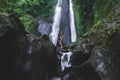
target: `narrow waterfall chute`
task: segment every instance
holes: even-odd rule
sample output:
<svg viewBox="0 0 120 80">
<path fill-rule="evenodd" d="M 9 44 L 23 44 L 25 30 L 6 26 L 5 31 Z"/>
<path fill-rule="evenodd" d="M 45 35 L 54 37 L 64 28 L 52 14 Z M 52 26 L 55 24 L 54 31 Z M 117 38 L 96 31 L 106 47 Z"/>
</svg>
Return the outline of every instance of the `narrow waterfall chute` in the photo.
<svg viewBox="0 0 120 80">
<path fill-rule="evenodd" d="M 68 52 L 66 52 L 62 53 L 61 60 L 61 67 L 63 72 L 65 68 L 67 68 L 71 66 L 70 62 L 70 58 L 72 54 L 72 52 L 70 51 Z"/>
<path fill-rule="evenodd" d="M 69 9 L 70 13 L 69 12 L 70 18 L 70 24 L 71 36 L 71 42 L 75 42 L 77 38 L 75 25 L 75 21 L 73 8 L 72 0 L 69 0 L 69 7 L 70 5 Z"/>
<path fill-rule="evenodd" d="M 62 5 L 61 7 L 62 3 L 62 0 L 58 0 L 58 2 L 55 9 L 54 22 L 53 21 L 52 31 L 50 35 L 50 38 L 54 45 L 56 46 L 57 44 L 58 37 L 59 31 L 60 27 L 59 29 L 61 19 L 61 15 Z"/>
<path fill-rule="evenodd" d="M 64 0 L 58 0 L 57 4 L 55 8 L 54 21 L 53 20 L 52 30 L 49 36 L 51 40 L 55 46 L 58 44 L 59 40 L 59 35 L 60 31 L 63 32 L 64 36 L 64 40 L 63 41 L 64 45 L 67 45 L 72 42 L 75 42 L 77 38 L 76 28 L 74 14 L 72 0 L 66 0 L 68 1 Z M 67 6 L 68 5 L 70 6 Z"/>
</svg>

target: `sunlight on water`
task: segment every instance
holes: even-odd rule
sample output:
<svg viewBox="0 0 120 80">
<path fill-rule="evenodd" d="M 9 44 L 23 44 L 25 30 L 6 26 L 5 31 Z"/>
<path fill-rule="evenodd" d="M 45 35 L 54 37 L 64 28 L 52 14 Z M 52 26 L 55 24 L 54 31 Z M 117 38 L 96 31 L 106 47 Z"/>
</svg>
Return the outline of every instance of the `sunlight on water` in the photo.
<svg viewBox="0 0 120 80">
<path fill-rule="evenodd" d="M 62 71 L 66 68 L 71 66 L 70 62 L 70 58 L 72 54 L 72 52 L 64 52 L 66 53 L 62 53 L 61 60 L 61 65 Z"/>
<path fill-rule="evenodd" d="M 62 0 L 58 0 L 58 2 L 55 9 L 54 22 L 53 21 L 52 31 L 50 35 L 50 38 L 54 45 L 56 46 L 59 32 L 59 28 L 61 19 L 61 15 L 62 5 L 61 7 L 62 3 Z"/>
<path fill-rule="evenodd" d="M 70 8 L 69 7 L 70 11 L 70 23 L 71 35 L 71 41 L 74 42 L 75 42 L 77 38 L 75 26 L 75 21 L 74 16 L 73 7 L 72 0 L 69 0 L 69 4 Z"/>
</svg>

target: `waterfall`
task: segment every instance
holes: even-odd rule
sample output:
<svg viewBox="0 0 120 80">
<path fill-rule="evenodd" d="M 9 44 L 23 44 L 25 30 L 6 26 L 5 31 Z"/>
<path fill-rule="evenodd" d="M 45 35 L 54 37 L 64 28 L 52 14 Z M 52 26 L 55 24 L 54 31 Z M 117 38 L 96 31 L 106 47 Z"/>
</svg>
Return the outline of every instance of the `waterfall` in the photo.
<svg viewBox="0 0 120 80">
<path fill-rule="evenodd" d="M 58 0 L 58 2 L 55 9 L 54 22 L 53 21 L 52 31 L 50 35 L 50 38 L 54 45 L 55 45 L 56 47 L 58 38 L 59 30 L 60 22 L 61 18 L 61 14 L 62 6 L 61 7 L 62 3 L 62 0 Z"/>
<path fill-rule="evenodd" d="M 75 26 L 75 21 L 74 16 L 73 7 L 72 0 L 69 0 L 69 7 L 70 5 L 69 9 L 70 13 L 69 12 L 70 18 L 70 24 L 71 36 L 71 42 L 75 42 L 77 38 Z"/>
<path fill-rule="evenodd" d="M 51 40 L 55 46 L 57 45 L 60 40 L 62 44 L 62 46 L 63 46 L 67 45 L 72 42 L 75 42 L 77 38 L 76 30 L 75 21 L 74 15 L 73 8 L 72 0 L 58 0 L 57 4 L 55 8 L 54 19 L 52 27 L 52 31 L 49 36 Z M 71 59 L 71 57 L 73 53 L 72 54 L 71 50 L 67 49 L 62 48 L 64 49 L 62 49 L 58 47 L 58 56 L 60 67 L 61 73 L 63 73 L 65 69 L 71 67 L 71 65 L 72 65 L 70 61 Z M 52 79 L 53 80 L 63 80 L 62 77 L 63 76 L 57 76 Z M 61 33 L 63 34 L 63 38 L 61 41 L 61 36 L 58 34 Z"/>
<path fill-rule="evenodd" d="M 71 42 L 75 42 L 77 38 L 76 30 L 75 21 L 74 15 L 73 8 L 72 0 L 66 0 L 68 1 L 64 0 L 58 0 L 57 4 L 55 8 L 54 20 L 52 28 L 52 32 L 50 34 L 50 38 L 54 45 L 56 46 L 59 38 L 58 38 L 60 31 L 63 32 L 65 42 L 64 43 L 66 42 L 67 43 L 68 38 Z M 66 51 L 68 52 L 62 52 L 60 58 L 60 63 L 62 70 L 63 72 L 64 70 L 64 69 L 71 66 L 70 62 L 70 58 L 72 54 L 72 52 L 70 51 Z M 71 35 L 70 37 L 66 37 L 69 35 Z M 70 31 L 67 30 L 71 29 L 70 30 Z"/>
<path fill-rule="evenodd" d="M 70 58 L 72 54 L 72 52 L 70 51 L 68 52 L 66 52 L 62 53 L 61 59 L 61 63 L 60 61 L 61 65 L 62 71 L 64 71 L 64 69 L 70 67 L 71 66 L 70 62 Z"/>
<path fill-rule="evenodd" d="M 56 46 L 59 38 L 58 37 L 61 29 L 61 33 L 62 31 L 64 35 L 64 40 L 63 40 L 65 44 L 67 44 L 71 42 L 75 42 L 77 38 L 76 30 L 75 21 L 74 15 L 73 8 L 72 0 L 68 0 L 68 4 L 66 1 L 62 0 L 58 0 L 57 4 L 55 8 L 54 19 L 53 23 L 52 30 L 49 36 L 54 45 Z M 69 11 L 68 16 L 66 16 L 67 10 L 67 8 Z M 69 5 L 69 8 L 66 7 L 65 5 Z M 68 22 L 66 21 L 69 16 Z M 69 30 L 70 27 L 70 31 Z M 69 36 L 70 34 L 70 38 Z M 64 4 L 64 7 L 63 5 Z M 69 25 L 70 23 L 70 26 Z"/>
</svg>

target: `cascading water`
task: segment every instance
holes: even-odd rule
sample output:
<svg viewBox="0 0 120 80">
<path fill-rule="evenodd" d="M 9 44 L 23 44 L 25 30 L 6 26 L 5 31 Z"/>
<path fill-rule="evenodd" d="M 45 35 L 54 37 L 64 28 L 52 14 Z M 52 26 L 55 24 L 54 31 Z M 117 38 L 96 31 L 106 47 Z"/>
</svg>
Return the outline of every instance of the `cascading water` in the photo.
<svg viewBox="0 0 120 80">
<path fill-rule="evenodd" d="M 52 31 L 50 35 L 51 40 L 55 46 L 57 45 L 59 41 L 59 36 L 60 38 L 59 33 L 60 33 L 62 32 L 64 37 L 63 44 L 64 42 L 63 47 L 65 43 L 66 44 L 67 44 L 71 42 L 75 42 L 77 38 L 76 30 L 75 21 L 74 15 L 73 8 L 72 0 L 58 0 L 58 2 L 55 9 L 54 22 L 53 21 Z M 73 53 L 71 51 L 67 50 L 66 52 L 58 50 L 59 53 L 60 51 L 60 57 L 58 54 L 59 58 L 60 64 L 62 72 L 66 69 L 66 68 L 71 67 L 70 59 Z M 61 80 L 61 78 L 57 77 L 59 78 L 55 78 L 52 80 Z M 69 36 L 71 37 L 68 37 Z"/>
<path fill-rule="evenodd" d="M 71 42 L 75 42 L 77 38 L 75 26 L 75 21 L 74 16 L 73 7 L 72 0 L 69 0 L 69 8 L 70 14 L 69 12 L 70 18 L 70 24 L 71 36 Z"/>
<path fill-rule="evenodd" d="M 63 74 L 65 69 L 68 68 L 72 66 L 72 63 L 69 61 L 71 61 L 71 57 L 73 53 L 72 52 L 72 51 L 68 49 L 66 50 L 61 51 L 63 50 L 58 48 L 57 51 L 58 49 L 58 57 L 60 66 L 59 70 L 60 68 L 60 74 L 62 74 Z M 62 75 L 58 76 L 60 77 L 55 77 L 51 80 L 65 80 L 67 79 L 63 79 Z"/>
<path fill-rule="evenodd" d="M 58 38 L 60 31 L 61 28 L 62 26 L 65 27 L 70 27 L 70 32 L 67 33 L 67 34 L 71 34 L 70 40 L 71 42 L 75 42 L 77 38 L 76 31 L 75 21 L 74 16 L 73 7 L 72 0 L 64 1 L 66 0 L 58 0 L 58 2 L 55 9 L 54 22 L 53 21 L 52 31 L 50 35 L 51 40 L 56 47 L 58 39 Z M 72 52 L 70 51 L 66 52 L 62 52 L 60 58 L 61 56 L 60 60 L 60 64 L 62 69 L 63 72 L 64 70 L 64 69 L 71 66 L 70 62 L 70 58 L 72 54 Z M 64 18 L 68 18 L 68 23 L 67 22 L 65 23 L 64 20 L 67 20 Z M 64 36 L 64 39 L 66 39 L 65 35 L 66 33 L 64 33 L 65 32 L 61 30 L 63 32 Z M 61 27 L 61 23 L 62 24 L 69 24 L 67 26 L 65 25 L 64 26 L 62 25 Z M 64 4 L 65 5 L 69 5 L 68 8 L 65 6 L 62 5 Z M 63 21 L 64 23 L 61 22 L 62 19 Z M 67 10 L 69 10 L 68 12 L 67 14 Z M 66 11 L 63 11 L 64 10 Z M 70 16 L 67 16 L 68 15 Z"/>
<path fill-rule="evenodd" d="M 63 32 L 64 36 L 64 41 L 63 39 L 64 43 L 64 44 L 68 44 L 70 39 L 71 42 L 75 42 L 77 38 L 76 30 L 75 21 L 74 15 L 73 8 L 72 0 L 64 1 L 66 0 L 58 0 L 58 2 L 55 9 L 54 22 L 53 21 L 52 31 L 50 35 L 50 38 L 54 45 L 56 46 L 58 43 L 57 43 L 59 38 L 58 38 L 60 31 Z M 70 33 L 71 37 L 70 38 L 68 37 Z M 65 5 L 67 5 L 65 6 L 62 5 L 64 4 Z M 70 31 L 69 33 L 69 29 L 70 27 Z M 70 6 L 66 7 L 68 5 Z M 67 19 L 68 17 L 68 21 Z M 70 16 L 67 16 L 68 15 Z"/>
<path fill-rule="evenodd" d="M 52 31 L 50 35 L 50 38 L 54 45 L 56 46 L 59 32 L 60 21 L 61 19 L 61 15 L 62 5 L 61 7 L 62 3 L 62 0 L 58 0 L 58 2 L 55 9 L 54 22 L 53 21 Z"/>
<path fill-rule="evenodd" d="M 62 53 L 61 60 L 61 67 L 63 72 L 65 70 L 63 69 L 70 67 L 71 65 L 70 60 L 70 56 L 71 58 L 72 52 L 70 51 L 68 52 L 66 52 Z"/>
<path fill-rule="evenodd" d="M 71 36 L 71 42 L 75 42 L 77 38 L 76 31 L 75 20 L 74 16 L 73 7 L 72 0 L 68 0 L 69 2 L 68 1 L 69 5 L 69 14 L 68 12 L 69 18 L 70 30 L 71 34 L 70 32 Z M 66 51 L 68 52 L 63 52 L 61 56 L 61 61 L 60 59 L 61 63 L 60 61 L 61 65 L 62 71 L 64 71 L 64 69 L 70 67 L 71 65 L 70 60 L 70 56 L 71 58 L 72 52 L 70 51 Z M 68 32 L 68 34 L 69 34 L 69 33 Z"/>
</svg>

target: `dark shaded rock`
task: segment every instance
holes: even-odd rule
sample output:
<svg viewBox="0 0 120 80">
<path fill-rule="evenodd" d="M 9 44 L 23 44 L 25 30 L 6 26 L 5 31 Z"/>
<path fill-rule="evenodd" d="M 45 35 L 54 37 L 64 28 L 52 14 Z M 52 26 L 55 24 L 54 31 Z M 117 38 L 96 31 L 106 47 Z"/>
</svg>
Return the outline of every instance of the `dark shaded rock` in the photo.
<svg viewBox="0 0 120 80">
<path fill-rule="evenodd" d="M 0 15 L 0 54 L 1 52 L 0 61 L 1 65 L 0 68 L 1 66 L 0 71 L 1 75 L 0 80 L 16 80 L 16 76 L 18 75 L 16 75 L 17 65 L 18 67 L 21 60 L 21 54 L 22 56 L 24 52 L 25 54 L 26 43 L 25 45 L 26 39 L 26 38 L 24 34 L 25 34 L 24 27 L 21 23 L 17 16 L 15 15 Z"/>
<path fill-rule="evenodd" d="M 98 74 L 100 75 L 101 79 L 102 80 L 119 80 L 120 68 L 119 70 L 120 65 L 120 61 L 119 56 L 120 58 L 119 52 L 120 54 L 120 50 L 119 47 L 120 49 L 119 43 L 120 45 L 120 31 L 116 31 L 118 32 L 113 33 L 107 40 L 106 42 L 102 42 L 98 39 L 100 38 L 96 38 L 97 35 L 91 36 L 89 36 L 91 40 L 87 42 L 83 39 L 85 38 L 81 39 L 84 41 L 81 43 L 83 49 L 81 49 L 83 55 L 84 52 L 85 54 L 87 49 L 88 50 L 87 53 L 91 56 L 88 56 L 88 61 L 86 62 L 91 64 L 91 65 Z M 90 43 L 92 42 L 93 44 L 91 48 L 91 45 Z M 78 47 L 77 50 L 80 50 L 80 47 Z M 76 62 L 76 64 L 79 63 L 79 62 Z M 82 59 L 78 60 L 80 61 Z M 92 38 L 93 36 L 93 40 Z M 78 57 L 77 55 L 76 57 Z M 83 62 L 84 64 L 84 61 Z"/>
<path fill-rule="evenodd" d="M 95 46 L 92 50 L 89 60 L 91 64 L 101 77 L 102 80 L 107 80 L 107 70 L 108 66 L 107 55 L 105 47 L 104 49 L 103 46 Z"/>
<path fill-rule="evenodd" d="M 45 35 L 44 35 L 40 38 L 32 34 L 27 34 L 28 43 L 27 56 L 25 60 L 25 61 L 21 67 L 21 70 L 24 72 L 19 76 L 18 80 L 47 80 L 53 77 L 57 72 L 57 63 L 56 54 L 55 56 L 56 49 L 55 47 L 49 39 L 49 37 Z"/>
<path fill-rule="evenodd" d="M 90 64 L 89 63 L 81 67 L 74 67 L 66 69 L 62 75 L 62 80 L 101 80 L 100 76 L 98 74 Z"/>
<path fill-rule="evenodd" d="M 102 80 L 119 80 L 120 68 L 119 70 L 120 64 L 120 58 L 119 60 L 120 55 L 119 52 L 120 54 L 120 50 L 119 47 L 120 49 L 119 43 L 120 45 L 120 31 L 116 31 L 118 32 L 113 33 L 108 39 L 106 42 L 106 44 L 102 44 L 102 42 L 100 46 L 100 44 L 94 45 L 93 49 L 92 49 L 90 57 L 88 61 L 89 62 L 91 63 L 92 67 L 94 67 L 94 68 L 99 75 L 100 75 L 101 79 Z"/>
<path fill-rule="evenodd" d="M 56 52 L 56 48 L 55 47 L 49 39 L 49 37 L 45 35 L 42 35 L 40 38 L 32 34 L 26 34 L 25 30 L 24 32 L 24 27 L 20 22 L 17 16 L 15 15 L 0 15 L 0 54 L 1 52 L 0 61 L 1 64 L 0 69 L 0 73 L 2 74 L 0 78 L 0 80 L 47 80 L 51 78 L 55 75 L 56 75 L 57 71 L 57 61 L 55 53 Z"/>
<path fill-rule="evenodd" d="M 100 76 L 99 75 L 96 71 L 94 67 L 91 65 L 90 61 L 89 57 L 90 59 L 91 50 L 89 49 L 92 49 L 90 44 L 88 43 L 90 42 L 88 42 L 84 43 L 80 44 L 80 43 L 76 45 L 70 45 L 75 47 L 71 47 L 66 50 L 66 48 L 64 49 L 65 48 L 61 49 L 58 49 L 59 53 L 60 51 L 62 56 L 62 52 L 68 51 L 72 51 L 73 54 L 71 55 L 70 60 L 71 65 L 70 67 L 66 67 L 64 71 L 63 72 L 59 72 L 59 76 L 61 76 L 61 80 L 101 80 Z M 83 45 L 83 44 L 85 44 L 84 48 Z M 86 49 L 88 50 L 86 53 Z"/>
<path fill-rule="evenodd" d="M 83 51 L 74 51 L 72 56 L 71 57 L 71 62 L 73 67 L 76 66 L 74 67 L 79 66 L 81 65 L 89 59 L 89 55 L 84 53 Z"/>
<path fill-rule="evenodd" d="M 108 52 L 108 57 L 107 57 L 109 61 L 109 65 L 108 76 L 109 80 L 119 80 L 120 68 L 120 44 L 119 46 L 120 42 L 120 31 L 118 31 L 114 33 L 109 37 L 109 44 L 110 46 Z"/>
<path fill-rule="evenodd" d="M 93 40 L 91 40 L 88 38 L 84 38 L 79 41 L 81 42 L 77 42 L 72 46 L 74 47 L 70 47 L 74 50 L 72 50 L 73 54 L 72 53 L 71 59 L 72 65 L 77 66 L 78 66 L 82 65 L 86 63 L 86 61 L 88 61 L 90 57 L 92 49 L 93 49 L 94 45 L 92 41 Z"/>
</svg>

